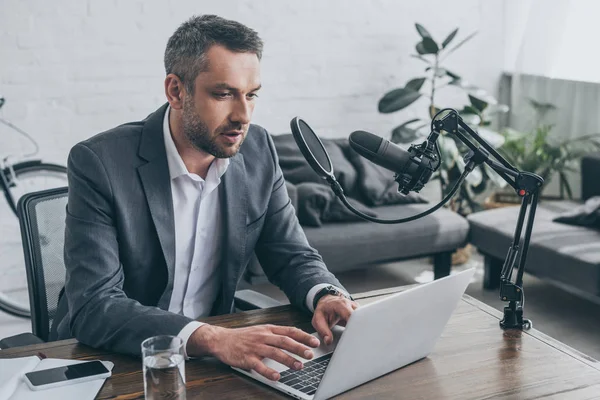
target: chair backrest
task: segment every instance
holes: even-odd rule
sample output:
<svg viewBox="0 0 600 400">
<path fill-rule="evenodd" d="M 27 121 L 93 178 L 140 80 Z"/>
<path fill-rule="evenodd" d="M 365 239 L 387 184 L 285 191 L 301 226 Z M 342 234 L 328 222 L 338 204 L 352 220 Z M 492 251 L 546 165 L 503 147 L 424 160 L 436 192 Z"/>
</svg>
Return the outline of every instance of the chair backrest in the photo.
<svg viewBox="0 0 600 400">
<path fill-rule="evenodd" d="M 66 209 L 68 194 L 68 188 L 64 187 L 25 194 L 18 201 L 18 210 L 28 285 L 30 303 L 33 334 L 47 342 L 51 325 L 57 309 L 59 294 L 65 283 L 64 246 L 64 240 Z"/>
</svg>

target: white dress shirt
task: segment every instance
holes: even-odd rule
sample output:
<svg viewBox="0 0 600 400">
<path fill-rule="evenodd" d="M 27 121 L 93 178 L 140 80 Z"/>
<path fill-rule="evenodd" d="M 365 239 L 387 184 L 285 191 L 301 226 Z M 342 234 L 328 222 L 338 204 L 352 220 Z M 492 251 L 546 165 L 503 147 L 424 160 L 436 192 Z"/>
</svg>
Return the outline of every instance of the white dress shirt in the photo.
<svg viewBox="0 0 600 400">
<path fill-rule="evenodd" d="M 168 106 L 163 122 L 163 133 L 170 178 L 173 203 L 175 235 L 175 269 L 173 289 L 168 311 L 184 315 L 194 319 L 209 315 L 217 296 L 220 285 L 220 275 L 218 269 L 220 263 L 222 219 L 218 187 L 229 164 L 229 159 L 216 158 L 211 164 L 205 180 L 196 174 L 189 172 L 177 150 L 171 134 L 169 123 L 170 106 Z M 183 341 L 186 350 L 188 340 L 192 333 L 204 323 L 192 321 L 177 334 Z M 317 284 L 309 291 L 306 298 L 306 306 L 313 313 L 313 300 L 317 292 L 329 284 Z"/>
</svg>

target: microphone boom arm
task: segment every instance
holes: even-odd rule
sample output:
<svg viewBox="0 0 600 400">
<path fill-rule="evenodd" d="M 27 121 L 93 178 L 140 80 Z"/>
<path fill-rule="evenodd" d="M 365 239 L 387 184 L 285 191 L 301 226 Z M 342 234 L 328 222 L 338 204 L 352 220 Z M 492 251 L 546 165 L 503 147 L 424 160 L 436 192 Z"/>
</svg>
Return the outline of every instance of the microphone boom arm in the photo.
<svg viewBox="0 0 600 400">
<path fill-rule="evenodd" d="M 520 171 L 513 166 L 487 142 L 464 122 L 456 110 L 452 109 L 443 109 L 432 120 L 432 132 L 427 141 L 435 142 L 442 130 L 456 137 L 469 148 L 469 152 L 465 157 L 466 163 L 478 165 L 485 163 L 503 178 L 510 186 L 514 188 L 518 196 L 522 198 L 520 210 L 512 243 L 509 249 L 502 268 L 500 279 L 500 300 L 510 303 L 504 309 L 504 317 L 500 322 L 501 329 L 531 329 L 531 321 L 523 318 L 524 293 L 522 281 L 540 190 L 544 182 L 543 178 L 533 173 Z M 529 209 L 524 237 L 521 238 L 524 223 L 528 207 Z M 439 120 L 434 119 L 441 113 L 449 110 L 449 113 Z M 513 283 L 512 274 L 516 264 L 517 266 L 517 275 Z M 469 138 L 470 137 L 480 145 L 476 146 Z M 468 138 L 461 130 L 465 131 L 469 136 Z"/>
</svg>

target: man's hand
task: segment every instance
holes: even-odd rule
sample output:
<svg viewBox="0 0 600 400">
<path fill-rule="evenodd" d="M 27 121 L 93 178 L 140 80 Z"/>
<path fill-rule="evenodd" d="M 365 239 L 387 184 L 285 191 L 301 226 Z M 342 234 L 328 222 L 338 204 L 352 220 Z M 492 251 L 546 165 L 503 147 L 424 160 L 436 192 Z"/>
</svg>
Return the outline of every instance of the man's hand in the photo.
<svg viewBox="0 0 600 400">
<path fill-rule="evenodd" d="M 303 364 L 295 358 L 284 352 L 286 350 L 305 359 L 311 359 L 314 355 L 309 346 L 314 348 L 318 347 L 320 343 L 318 339 L 297 328 L 272 325 L 261 325 L 244 328 L 230 329 L 209 325 L 203 325 L 193 333 L 188 341 L 187 349 L 189 356 L 211 355 L 228 365 L 248 370 L 254 370 L 265 377 L 272 380 L 277 380 L 281 377 L 278 372 L 268 367 L 262 362 L 262 358 L 270 358 L 293 369 L 298 370 L 303 368 Z"/>
<path fill-rule="evenodd" d="M 315 310 L 312 321 L 312 325 L 323 339 L 326 344 L 332 344 L 333 338 L 331 328 L 337 324 L 345 327 L 345 325 L 353 311 L 358 307 L 358 303 L 341 296 L 327 295 L 320 299 Z"/>
</svg>

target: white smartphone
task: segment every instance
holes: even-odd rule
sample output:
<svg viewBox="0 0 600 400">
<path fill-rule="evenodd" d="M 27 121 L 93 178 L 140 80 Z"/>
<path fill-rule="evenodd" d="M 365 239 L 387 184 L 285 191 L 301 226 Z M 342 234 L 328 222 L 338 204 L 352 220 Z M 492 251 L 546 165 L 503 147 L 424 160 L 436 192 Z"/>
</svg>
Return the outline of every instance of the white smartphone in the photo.
<svg viewBox="0 0 600 400">
<path fill-rule="evenodd" d="M 107 378 L 111 376 L 111 370 L 107 368 L 103 362 L 98 360 L 86 362 L 66 366 L 34 371 L 24 374 L 24 379 L 31 390 L 41 390 L 93 380 L 103 378 Z"/>
</svg>

